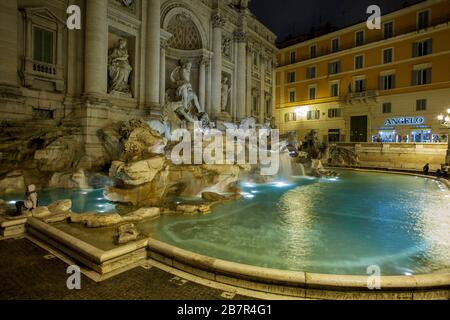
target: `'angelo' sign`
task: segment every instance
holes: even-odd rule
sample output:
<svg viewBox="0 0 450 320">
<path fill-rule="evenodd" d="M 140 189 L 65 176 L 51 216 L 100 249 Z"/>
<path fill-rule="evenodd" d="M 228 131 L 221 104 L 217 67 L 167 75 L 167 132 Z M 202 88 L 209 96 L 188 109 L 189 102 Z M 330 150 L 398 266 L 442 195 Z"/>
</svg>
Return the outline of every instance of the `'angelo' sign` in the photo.
<svg viewBox="0 0 450 320">
<path fill-rule="evenodd" d="M 425 118 L 423 117 L 400 117 L 398 118 L 390 118 L 385 120 L 385 126 L 405 125 L 423 125 L 425 122 Z"/>
</svg>

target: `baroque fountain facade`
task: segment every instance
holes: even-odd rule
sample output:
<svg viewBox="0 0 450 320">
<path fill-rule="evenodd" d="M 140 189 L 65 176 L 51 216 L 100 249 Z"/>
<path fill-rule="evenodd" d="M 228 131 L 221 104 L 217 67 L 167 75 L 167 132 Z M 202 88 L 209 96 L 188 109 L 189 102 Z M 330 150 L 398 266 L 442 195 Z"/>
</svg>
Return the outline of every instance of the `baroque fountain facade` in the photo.
<svg viewBox="0 0 450 320">
<path fill-rule="evenodd" d="M 0 194 L 25 192 L 25 185 L 34 184 L 39 188 L 82 188 L 104 184 L 106 180 L 98 172 L 107 173 L 113 161 L 119 159 L 118 149 L 108 138 L 109 132 L 133 119 L 139 119 L 152 125 L 157 131 L 184 127 L 196 120 L 222 128 L 224 123 L 239 123 L 250 116 L 261 124 L 272 121 L 272 104 L 274 92 L 275 35 L 260 23 L 249 11 L 247 1 L 181 0 L 123 1 L 119 0 L 75 1 L 86 14 L 80 30 L 68 30 L 65 24 L 67 6 L 63 2 L 29 1 L 15 0 L 2 4 L 2 9 L 12 20 L 4 19 L 1 38 L 7 48 L 1 64 L 2 78 L 0 82 L 1 131 L 0 154 L 2 161 L 0 169 Z M 56 40 L 51 43 L 54 54 L 46 59 L 36 56 L 31 49 L 34 38 L 41 29 L 50 31 Z"/>
</svg>

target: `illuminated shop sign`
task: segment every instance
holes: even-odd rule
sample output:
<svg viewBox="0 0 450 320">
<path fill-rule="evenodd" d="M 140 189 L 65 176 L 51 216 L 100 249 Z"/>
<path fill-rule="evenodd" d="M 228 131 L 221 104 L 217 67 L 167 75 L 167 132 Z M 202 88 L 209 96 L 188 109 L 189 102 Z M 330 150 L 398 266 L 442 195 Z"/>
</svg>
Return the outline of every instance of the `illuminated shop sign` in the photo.
<svg viewBox="0 0 450 320">
<path fill-rule="evenodd" d="M 384 126 L 389 127 L 389 126 L 414 125 L 422 125 L 426 122 L 424 117 L 401 117 L 399 118 L 390 118 L 385 120 Z"/>
</svg>

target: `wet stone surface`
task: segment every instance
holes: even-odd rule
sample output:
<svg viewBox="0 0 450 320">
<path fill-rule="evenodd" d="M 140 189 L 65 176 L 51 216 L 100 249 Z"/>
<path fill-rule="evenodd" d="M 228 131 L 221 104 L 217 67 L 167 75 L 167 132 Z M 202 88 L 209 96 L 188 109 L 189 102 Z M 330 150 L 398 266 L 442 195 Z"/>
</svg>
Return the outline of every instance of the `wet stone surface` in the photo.
<svg viewBox="0 0 450 320">
<path fill-rule="evenodd" d="M 8 240 L 0 241 L 0 300 L 94 300 L 112 299 L 117 300 L 229 300 L 223 296 L 223 291 L 199 285 L 174 276 L 156 268 L 147 269 L 139 267 L 102 282 L 97 283 L 82 275 L 81 280 L 81 290 L 67 290 L 66 283 L 68 275 L 66 274 L 67 264 L 56 258 L 49 259 L 49 253 L 26 239 Z M 247 298 L 237 295 L 232 298 L 237 301 Z"/>
</svg>

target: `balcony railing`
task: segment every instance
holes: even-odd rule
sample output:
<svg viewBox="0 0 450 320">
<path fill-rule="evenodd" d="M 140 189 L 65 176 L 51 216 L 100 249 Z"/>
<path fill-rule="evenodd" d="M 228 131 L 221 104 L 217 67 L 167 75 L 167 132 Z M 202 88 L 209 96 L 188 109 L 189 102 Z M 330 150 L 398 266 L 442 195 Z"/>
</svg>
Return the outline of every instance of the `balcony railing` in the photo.
<svg viewBox="0 0 450 320">
<path fill-rule="evenodd" d="M 359 102 L 360 103 L 367 103 L 371 100 L 375 100 L 376 101 L 380 93 L 376 90 L 367 90 L 369 91 L 356 92 L 352 93 L 348 93 L 345 99 L 347 103 Z"/>
</svg>

